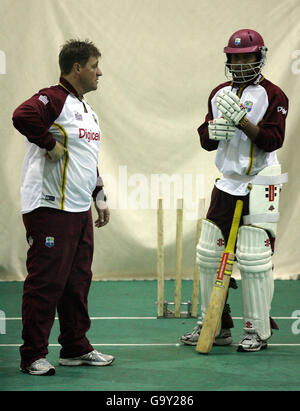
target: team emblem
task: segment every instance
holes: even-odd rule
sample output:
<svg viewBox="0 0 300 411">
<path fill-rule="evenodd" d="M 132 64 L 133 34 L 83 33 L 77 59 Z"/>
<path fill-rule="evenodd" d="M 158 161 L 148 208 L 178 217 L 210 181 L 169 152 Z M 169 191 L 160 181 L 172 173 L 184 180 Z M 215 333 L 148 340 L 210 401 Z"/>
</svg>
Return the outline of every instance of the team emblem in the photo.
<svg viewBox="0 0 300 411">
<path fill-rule="evenodd" d="M 252 110 L 253 104 L 253 102 L 249 101 L 247 101 L 243 103 L 244 106 L 248 113 Z"/>
<path fill-rule="evenodd" d="M 238 46 L 241 44 L 241 39 L 237 37 L 236 39 L 235 37 L 234 43 L 237 47 Z"/>
<path fill-rule="evenodd" d="M 75 119 L 79 121 L 83 121 L 83 118 L 81 113 L 75 112 Z"/>
<path fill-rule="evenodd" d="M 51 248 L 53 247 L 55 243 L 54 241 L 54 237 L 46 237 L 45 241 L 45 245 L 46 247 Z"/>
</svg>

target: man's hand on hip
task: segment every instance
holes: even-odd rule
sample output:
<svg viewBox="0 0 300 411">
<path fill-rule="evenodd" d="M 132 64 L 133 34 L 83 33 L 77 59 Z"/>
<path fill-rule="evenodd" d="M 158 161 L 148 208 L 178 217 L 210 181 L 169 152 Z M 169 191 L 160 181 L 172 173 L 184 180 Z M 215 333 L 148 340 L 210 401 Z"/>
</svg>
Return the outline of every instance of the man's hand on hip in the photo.
<svg viewBox="0 0 300 411">
<path fill-rule="evenodd" d="M 53 149 L 49 151 L 47 151 L 46 156 L 49 160 L 54 161 L 54 162 L 60 160 L 64 155 L 67 150 L 62 144 L 57 141 Z"/>
</svg>

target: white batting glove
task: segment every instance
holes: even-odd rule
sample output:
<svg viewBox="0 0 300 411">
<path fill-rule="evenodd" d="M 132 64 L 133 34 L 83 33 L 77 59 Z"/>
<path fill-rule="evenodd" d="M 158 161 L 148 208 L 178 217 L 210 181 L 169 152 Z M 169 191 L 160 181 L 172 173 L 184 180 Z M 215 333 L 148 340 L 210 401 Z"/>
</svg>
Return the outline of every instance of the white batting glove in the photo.
<svg viewBox="0 0 300 411">
<path fill-rule="evenodd" d="M 209 137 L 212 140 L 230 140 L 233 136 L 235 134 L 236 128 L 233 122 L 229 121 L 224 118 L 216 118 L 218 119 L 211 120 L 208 125 Z"/>
<path fill-rule="evenodd" d="M 235 94 L 229 90 L 224 90 L 219 93 L 217 100 L 217 107 L 223 115 L 226 120 L 233 122 L 237 126 L 243 118 L 247 113 L 245 108 L 240 101 L 239 97 Z"/>
</svg>

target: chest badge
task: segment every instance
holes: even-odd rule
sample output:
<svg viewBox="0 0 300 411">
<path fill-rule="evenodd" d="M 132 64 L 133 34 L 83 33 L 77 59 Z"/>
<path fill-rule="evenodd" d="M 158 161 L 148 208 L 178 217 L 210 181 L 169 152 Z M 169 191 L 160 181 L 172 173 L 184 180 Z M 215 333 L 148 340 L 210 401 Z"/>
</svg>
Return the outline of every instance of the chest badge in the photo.
<svg viewBox="0 0 300 411">
<path fill-rule="evenodd" d="M 79 121 L 83 121 L 83 119 L 82 114 L 81 114 L 77 112 L 75 112 L 75 119 Z"/>
<path fill-rule="evenodd" d="M 243 104 L 248 113 L 251 112 L 253 106 L 253 102 L 249 101 L 245 101 Z"/>
</svg>

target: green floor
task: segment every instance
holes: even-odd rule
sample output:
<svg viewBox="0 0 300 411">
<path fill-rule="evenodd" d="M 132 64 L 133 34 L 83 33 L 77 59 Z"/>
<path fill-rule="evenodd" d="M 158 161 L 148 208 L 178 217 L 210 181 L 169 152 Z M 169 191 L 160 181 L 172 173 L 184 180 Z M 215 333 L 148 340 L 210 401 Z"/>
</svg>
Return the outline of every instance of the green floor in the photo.
<svg viewBox="0 0 300 411">
<path fill-rule="evenodd" d="M 59 348 L 57 344 L 58 328 L 56 320 L 51 334 L 48 359 L 56 368 L 56 375 L 51 377 L 39 377 L 22 374 L 19 370 L 19 356 L 18 345 L 22 343 L 21 336 L 21 313 L 20 308 L 23 283 L 19 282 L 0 282 L 0 309 L 6 314 L 5 334 L 0 334 L 0 390 L 5 391 L 13 390 L 32 391 L 44 390 L 67 391 L 206 391 L 214 390 L 273 391 L 300 391 L 300 326 L 295 318 L 290 317 L 300 316 L 300 280 L 283 281 L 277 280 L 275 286 L 272 313 L 272 317 L 284 317 L 276 320 L 280 330 L 276 331 L 270 340 L 268 349 L 257 353 L 237 353 L 235 345 L 229 347 L 214 347 L 209 355 L 197 354 L 194 347 L 178 345 L 178 337 L 195 326 L 195 319 L 156 319 L 156 281 L 92 282 L 89 300 L 90 317 L 95 317 L 88 335 L 91 342 L 98 350 L 112 354 L 117 358 L 111 367 L 63 367 L 58 365 Z M 235 325 L 233 332 L 234 345 L 238 342 L 242 331 L 241 311 L 241 289 L 239 281 L 239 289 L 231 291 L 230 302 Z M 191 281 L 183 281 L 183 300 L 189 300 L 191 293 Z M 173 281 L 168 281 L 166 287 L 167 299 L 172 300 Z M 147 317 L 125 319 L 116 317 Z M 114 317 L 113 319 L 104 319 L 98 317 Z"/>
</svg>

